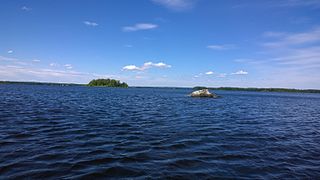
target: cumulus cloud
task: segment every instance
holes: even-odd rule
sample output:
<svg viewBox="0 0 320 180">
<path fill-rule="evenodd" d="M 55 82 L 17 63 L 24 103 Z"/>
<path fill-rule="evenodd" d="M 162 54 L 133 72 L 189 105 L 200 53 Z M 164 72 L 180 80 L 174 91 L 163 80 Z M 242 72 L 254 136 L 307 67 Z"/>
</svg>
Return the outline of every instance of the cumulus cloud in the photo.
<svg viewBox="0 0 320 180">
<path fill-rule="evenodd" d="M 241 70 L 238 71 L 234 73 L 231 73 L 231 75 L 247 75 L 248 73 L 248 72 Z"/>
<path fill-rule="evenodd" d="M 147 30 L 154 29 L 158 27 L 158 25 L 149 23 L 139 23 L 132 26 L 129 26 L 123 27 L 122 31 L 123 30 L 125 32 L 129 32 L 143 30 Z"/>
<path fill-rule="evenodd" d="M 8 54 L 12 54 L 13 52 L 13 50 L 11 50 L 7 51 Z"/>
<path fill-rule="evenodd" d="M 215 73 L 213 71 L 209 71 L 204 74 L 209 75 L 211 75 Z"/>
<path fill-rule="evenodd" d="M 153 3 L 154 1 L 154 3 L 165 7 L 169 9 L 177 11 L 181 11 L 191 9 L 194 7 L 195 3 L 195 1 L 193 0 L 152 0 Z"/>
<path fill-rule="evenodd" d="M 99 25 L 95 22 L 88 21 L 84 21 L 83 23 L 88 26 L 91 26 L 94 27 Z"/>
<path fill-rule="evenodd" d="M 231 44 L 225 44 L 223 45 L 208 45 L 207 48 L 213 50 L 225 50 L 234 49 L 235 47 L 235 45 Z"/>
<path fill-rule="evenodd" d="M 129 65 L 125 66 L 122 68 L 123 70 L 134 71 L 141 71 L 149 69 L 153 67 L 158 68 L 171 68 L 171 65 L 168 65 L 162 62 L 156 63 L 151 62 L 147 62 L 145 63 L 140 67 L 139 67 L 135 65 Z"/>
<path fill-rule="evenodd" d="M 121 69 L 126 70 L 132 71 L 135 70 L 140 70 L 142 69 L 134 65 L 128 65 L 126 66 L 125 66 Z"/>
</svg>

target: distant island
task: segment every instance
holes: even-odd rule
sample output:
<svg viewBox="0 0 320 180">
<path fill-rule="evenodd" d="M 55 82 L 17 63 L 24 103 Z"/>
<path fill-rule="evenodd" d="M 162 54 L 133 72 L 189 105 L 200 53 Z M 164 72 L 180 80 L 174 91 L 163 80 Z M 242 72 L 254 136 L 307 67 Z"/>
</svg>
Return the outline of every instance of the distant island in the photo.
<svg viewBox="0 0 320 180">
<path fill-rule="evenodd" d="M 202 89 L 217 90 L 234 91 L 247 91 L 264 92 L 287 92 L 304 93 L 320 93 L 320 90 L 314 89 L 298 89 L 280 88 L 248 88 L 230 87 L 216 87 L 218 88 L 208 87 L 197 86 L 192 89 L 198 90 Z"/>
<path fill-rule="evenodd" d="M 107 87 L 116 87 L 127 88 L 129 87 L 127 83 L 123 82 L 118 81 L 120 80 L 110 79 L 95 79 L 91 81 L 90 81 L 88 85 L 89 86 L 97 86 L 102 87 L 100 86 Z"/>
</svg>

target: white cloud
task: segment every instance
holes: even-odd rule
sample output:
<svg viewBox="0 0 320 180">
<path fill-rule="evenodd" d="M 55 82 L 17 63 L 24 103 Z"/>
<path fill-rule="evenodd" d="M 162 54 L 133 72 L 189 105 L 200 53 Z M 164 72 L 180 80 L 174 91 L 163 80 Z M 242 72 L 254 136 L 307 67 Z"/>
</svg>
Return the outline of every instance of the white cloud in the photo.
<svg viewBox="0 0 320 180">
<path fill-rule="evenodd" d="M 162 62 L 156 63 L 148 62 L 143 65 L 146 67 L 153 67 L 151 66 L 162 68 L 171 68 L 171 65 L 168 65 Z"/>
<path fill-rule="evenodd" d="M 85 21 L 83 23 L 88 26 L 91 26 L 94 27 L 99 25 L 95 22 Z"/>
<path fill-rule="evenodd" d="M 257 57 L 257 54 L 254 54 L 254 58 L 242 59 L 238 60 L 238 62 L 249 64 L 251 67 L 256 69 L 255 77 L 251 78 L 261 78 L 256 82 L 261 86 L 278 87 L 280 86 L 294 88 L 320 88 L 320 43 L 320 27 L 316 27 L 305 31 L 292 33 L 293 32 L 269 33 L 264 33 L 263 36 L 269 38 L 262 44 L 262 57 Z"/>
<path fill-rule="evenodd" d="M 223 45 L 208 45 L 207 48 L 213 50 L 227 50 L 235 48 L 235 45 L 231 44 L 227 44 Z"/>
<path fill-rule="evenodd" d="M 320 27 L 318 27 L 310 31 L 301 33 L 280 33 L 272 32 L 271 34 L 267 32 L 265 34 L 269 35 L 269 36 L 273 34 L 274 35 L 278 34 L 279 39 L 278 39 L 275 41 L 263 43 L 264 46 L 266 47 L 273 48 L 277 48 L 291 46 L 300 45 L 304 44 L 317 42 L 320 41 Z"/>
<path fill-rule="evenodd" d="M 19 61 L 15 58 L 8 57 L 0 56 L 0 57 L 0 61 Z"/>
<path fill-rule="evenodd" d="M 320 66 L 320 45 L 319 47 L 320 39 L 320 26 L 309 31 L 297 33 L 284 33 L 284 35 L 270 42 L 262 43 L 266 49 L 267 53 L 274 57 L 266 59 L 267 62 L 275 63 L 278 65 L 294 66 L 302 68 L 316 68 Z M 285 68 L 287 67 L 282 67 Z"/>
<path fill-rule="evenodd" d="M 33 63 L 30 63 L 31 60 L 23 60 L 19 59 L 0 56 L 0 80 L 21 81 L 29 81 L 54 82 L 66 82 L 71 83 L 69 82 L 80 83 L 87 83 L 91 80 L 97 78 L 110 78 L 123 79 L 126 77 L 115 76 L 117 75 L 107 75 L 99 74 L 84 72 L 80 72 L 68 69 L 69 70 L 60 70 L 53 68 L 42 68 Z M 55 63 L 51 63 L 52 67 L 53 66 L 59 65 Z M 66 66 L 70 67 L 67 63 Z M 34 62 L 39 62 L 37 60 Z"/>
<path fill-rule="evenodd" d="M 64 67 L 68 69 L 72 69 L 74 67 L 70 64 L 65 64 Z"/>
<path fill-rule="evenodd" d="M 142 69 L 134 65 L 128 65 L 126 66 L 125 66 L 121 69 L 126 70 L 130 70 L 128 71 L 136 70 L 140 70 Z"/>
<path fill-rule="evenodd" d="M 248 72 L 241 70 L 238 71 L 234 73 L 230 73 L 233 75 L 247 75 L 248 73 Z"/>
<path fill-rule="evenodd" d="M 129 26 L 123 27 L 122 31 L 123 30 L 125 32 L 129 32 L 143 30 L 147 30 L 154 29 L 158 27 L 159 26 L 155 24 L 145 23 L 139 23 L 132 26 Z"/>
<path fill-rule="evenodd" d="M 181 11 L 191 9 L 194 7 L 195 3 L 195 1 L 193 0 L 151 0 L 156 4 L 158 4 L 163 6 L 169 9 L 177 11 Z"/>
<path fill-rule="evenodd" d="M 11 50 L 7 51 L 8 54 L 12 54 L 13 52 L 13 50 Z"/>
<path fill-rule="evenodd" d="M 147 62 L 145 63 L 140 67 L 139 67 L 135 65 L 128 65 L 123 67 L 122 70 L 137 71 L 141 71 L 152 68 L 152 67 L 161 68 L 171 68 L 171 65 L 168 65 L 162 62 L 156 63 L 151 62 Z"/>
<path fill-rule="evenodd" d="M 209 71 L 204 74 L 209 75 L 211 75 L 215 73 L 211 71 L 210 71 Z"/>
<path fill-rule="evenodd" d="M 26 60 L 8 57 L 0 56 L 0 80 L 15 81 L 27 81 L 50 82 L 55 82 L 78 83 L 88 83 L 90 80 L 100 78 L 107 78 L 118 79 L 125 82 L 130 83 L 132 82 L 132 76 L 117 75 L 105 74 L 101 74 L 86 72 L 81 72 L 69 69 L 58 69 L 55 67 L 50 67 L 44 68 L 41 64 L 33 63 L 33 60 Z M 65 67 L 55 63 L 51 63 L 54 65 L 59 65 L 59 67 Z"/>
<path fill-rule="evenodd" d="M 23 7 L 22 5 L 21 10 L 26 11 L 31 11 L 32 9 L 28 7 L 24 6 Z"/>
<path fill-rule="evenodd" d="M 54 67 L 56 67 L 60 65 L 56 63 L 55 63 L 50 63 L 49 66 Z"/>
<path fill-rule="evenodd" d="M 41 61 L 42 60 L 34 59 L 31 61 L 37 63 Z"/>
</svg>

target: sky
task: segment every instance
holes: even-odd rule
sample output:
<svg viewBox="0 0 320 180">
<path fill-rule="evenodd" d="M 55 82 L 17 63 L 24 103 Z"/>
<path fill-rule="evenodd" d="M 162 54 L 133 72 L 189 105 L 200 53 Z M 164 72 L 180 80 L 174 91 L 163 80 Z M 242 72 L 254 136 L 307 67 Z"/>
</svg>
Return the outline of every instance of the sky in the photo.
<svg viewBox="0 0 320 180">
<path fill-rule="evenodd" d="M 0 80 L 81 83 L 88 83 L 91 79 L 104 78 L 112 78 L 126 82 L 131 86 L 163 86 L 186 87 L 200 86 L 219 87 L 265 87 L 311 89 L 320 89 L 320 0 L 180 0 L 38 0 L 0 0 Z"/>
</svg>

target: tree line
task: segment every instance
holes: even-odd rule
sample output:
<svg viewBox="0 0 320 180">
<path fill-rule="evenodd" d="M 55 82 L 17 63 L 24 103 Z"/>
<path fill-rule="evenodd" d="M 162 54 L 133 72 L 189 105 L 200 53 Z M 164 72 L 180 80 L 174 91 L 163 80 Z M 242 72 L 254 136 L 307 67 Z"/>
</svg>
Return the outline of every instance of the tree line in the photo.
<svg viewBox="0 0 320 180">
<path fill-rule="evenodd" d="M 114 87 L 118 87 L 127 88 L 128 86 L 128 84 L 124 82 L 120 82 L 119 80 L 111 79 L 94 79 L 89 82 L 88 86 L 99 86 Z"/>
</svg>

